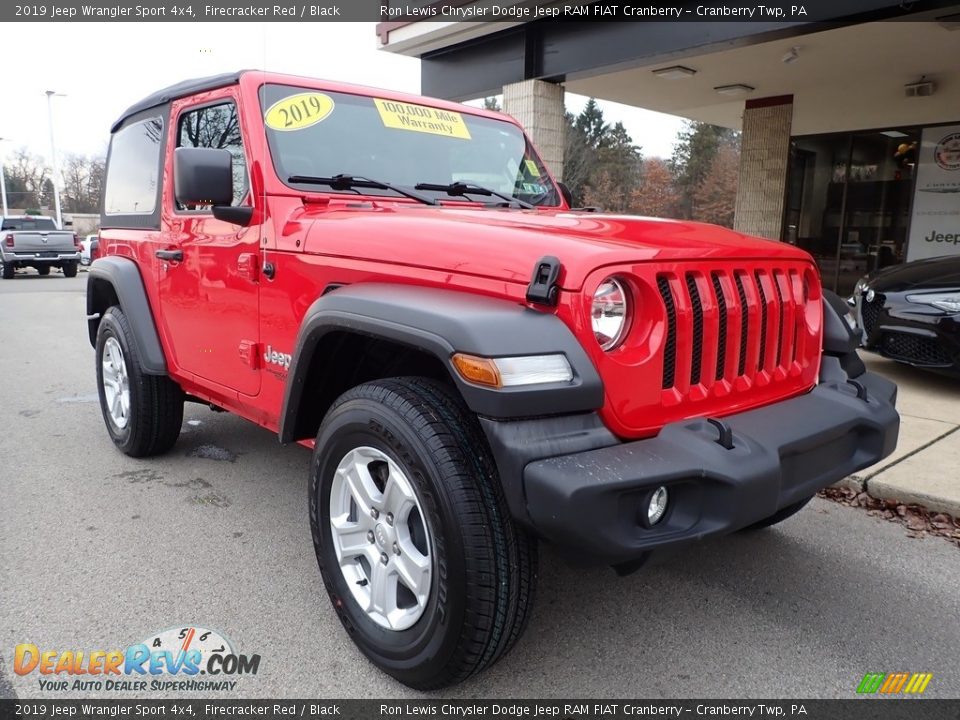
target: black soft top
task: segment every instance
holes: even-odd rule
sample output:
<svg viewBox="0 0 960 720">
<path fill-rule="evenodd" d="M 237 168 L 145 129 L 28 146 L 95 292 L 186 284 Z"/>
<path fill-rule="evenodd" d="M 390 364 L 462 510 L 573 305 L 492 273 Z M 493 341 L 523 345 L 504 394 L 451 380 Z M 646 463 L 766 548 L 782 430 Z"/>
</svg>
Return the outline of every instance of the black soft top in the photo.
<svg viewBox="0 0 960 720">
<path fill-rule="evenodd" d="M 214 89 L 238 83 L 241 75 L 247 70 L 182 81 L 157 91 L 130 106 L 121 115 L 111 126 L 111 133 L 116 132 L 125 120 L 142 111 L 165 104 L 173 100 L 200 92 Z"/>
</svg>

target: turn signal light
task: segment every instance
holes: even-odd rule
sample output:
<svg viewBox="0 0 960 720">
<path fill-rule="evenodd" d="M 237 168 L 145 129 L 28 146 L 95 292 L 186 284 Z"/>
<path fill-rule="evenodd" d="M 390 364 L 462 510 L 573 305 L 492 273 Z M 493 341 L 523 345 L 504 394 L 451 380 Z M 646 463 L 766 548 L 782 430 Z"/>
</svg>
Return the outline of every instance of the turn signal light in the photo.
<svg viewBox="0 0 960 720">
<path fill-rule="evenodd" d="M 498 389 L 552 383 L 568 383 L 574 380 L 573 371 L 565 356 L 560 353 L 541 355 L 486 358 L 457 352 L 452 358 L 453 365 L 462 378 L 470 382 Z"/>
<path fill-rule="evenodd" d="M 453 354 L 452 361 L 459 374 L 467 381 L 496 388 L 502 387 L 502 380 L 498 369 L 493 360 L 461 353 Z"/>
<path fill-rule="evenodd" d="M 11 233 L 6 235 L 5 240 L 5 245 L 10 248 L 14 247 L 14 235 Z"/>
</svg>

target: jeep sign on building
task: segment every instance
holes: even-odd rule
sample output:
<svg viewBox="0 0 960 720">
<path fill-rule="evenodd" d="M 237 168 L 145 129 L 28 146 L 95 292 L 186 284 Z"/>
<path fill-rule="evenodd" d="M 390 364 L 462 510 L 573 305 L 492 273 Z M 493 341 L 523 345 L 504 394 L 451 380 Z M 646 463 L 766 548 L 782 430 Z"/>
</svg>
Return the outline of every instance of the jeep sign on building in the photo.
<svg viewBox="0 0 960 720">
<path fill-rule="evenodd" d="M 924 128 L 918 157 L 917 174 L 907 259 L 912 260 L 950 254 L 960 254 L 960 125 Z"/>
</svg>

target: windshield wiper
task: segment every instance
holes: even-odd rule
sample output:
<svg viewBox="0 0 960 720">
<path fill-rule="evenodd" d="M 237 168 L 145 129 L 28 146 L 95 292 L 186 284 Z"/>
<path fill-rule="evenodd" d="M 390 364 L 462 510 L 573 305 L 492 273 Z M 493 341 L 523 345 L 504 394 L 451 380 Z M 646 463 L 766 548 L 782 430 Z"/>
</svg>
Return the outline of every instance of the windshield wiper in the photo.
<svg viewBox="0 0 960 720">
<path fill-rule="evenodd" d="M 368 188 L 389 190 L 428 205 L 437 205 L 438 201 L 403 187 L 365 177 L 346 174 L 338 174 L 331 177 L 327 177 L 304 175 L 295 175 L 288 177 L 287 182 L 297 184 L 319 184 L 328 185 L 334 190 L 341 190 L 357 188 Z"/>
<path fill-rule="evenodd" d="M 516 204 L 522 208 L 529 209 L 533 209 L 535 206 L 512 195 L 508 195 L 485 187 L 470 183 L 466 183 L 459 181 L 447 184 L 418 183 L 414 189 L 442 192 L 446 192 L 450 196 L 464 196 L 469 194 L 496 197 L 506 201 L 511 204 Z"/>
</svg>

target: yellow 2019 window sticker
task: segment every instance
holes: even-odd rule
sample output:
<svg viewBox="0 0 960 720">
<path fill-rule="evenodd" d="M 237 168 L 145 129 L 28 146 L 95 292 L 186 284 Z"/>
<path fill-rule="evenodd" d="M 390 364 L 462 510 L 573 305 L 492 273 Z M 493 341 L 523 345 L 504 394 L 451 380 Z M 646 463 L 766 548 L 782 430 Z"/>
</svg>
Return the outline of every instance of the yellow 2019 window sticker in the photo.
<svg viewBox="0 0 960 720">
<path fill-rule="evenodd" d="M 276 102 L 268 108 L 264 116 L 264 123 L 271 129 L 281 131 L 292 131 L 305 129 L 327 118 L 333 110 L 335 105 L 333 99 L 324 94 L 316 92 L 306 92 L 292 95 Z"/>
<path fill-rule="evenodd" d="M 460 113 L 425 106 L 380 99 L 373 99 L 385 127 L 433 134 L 469 140 L 471 135 Z"/>
<path fill-rule="evenodd" d="M 529 158 L 525 160 L 525 165 L 527 170 L 531 177 L 535 177 L 537 178 L 541 177 L 540 171 L 535 161 Z"/>
</svg>

